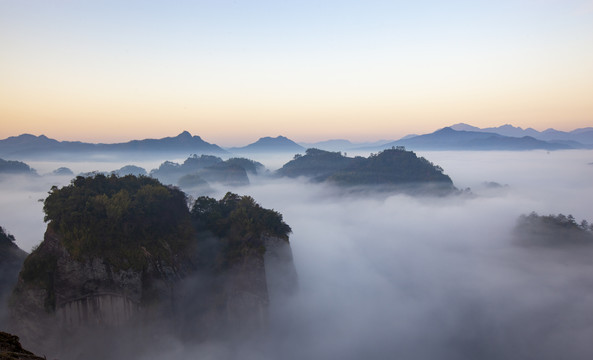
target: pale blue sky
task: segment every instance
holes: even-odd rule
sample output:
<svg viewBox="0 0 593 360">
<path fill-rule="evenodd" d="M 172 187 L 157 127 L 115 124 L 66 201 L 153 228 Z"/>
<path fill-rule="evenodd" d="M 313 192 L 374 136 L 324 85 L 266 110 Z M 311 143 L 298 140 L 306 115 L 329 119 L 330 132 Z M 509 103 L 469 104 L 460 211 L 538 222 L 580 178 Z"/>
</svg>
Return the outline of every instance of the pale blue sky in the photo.
<svg viewBox="0 0 593 360">
<path fill-rule="evenodd" d="M 492 126 L 507 123 L 541 129 L 553 126 L 564 129 L 593 125 L 593 0 L 409 1 L 14 1 L 0 0 L 0 79 L 0 99 L 1 138 L 23 132 L 42 133 L 57 138 L 107 141 L 173 135 L 185 129 L 211 140 L 228 144 L 279 133 L 303 141 L 336 137 L 366 140 L 430 131 L 460 121 L 480 126 Z"/>
</svg>

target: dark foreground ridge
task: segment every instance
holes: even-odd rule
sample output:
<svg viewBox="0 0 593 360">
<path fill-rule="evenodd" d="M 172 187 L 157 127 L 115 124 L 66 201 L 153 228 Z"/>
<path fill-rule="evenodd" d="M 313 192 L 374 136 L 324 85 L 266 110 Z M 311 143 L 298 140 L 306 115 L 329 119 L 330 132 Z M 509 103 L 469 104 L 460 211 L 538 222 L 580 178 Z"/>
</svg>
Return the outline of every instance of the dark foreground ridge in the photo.
<svg viewBox="0 0 593 360">
<path fill-rule="evenodd" d="M 43 204 L 48 224 L 43 242 L 26 258 L 10 301 L 12 331 L 21 337 L 25 345 L 33 350 L 63 359 L 76 358 L 76 354 L 87 353 L 86 359 L 119 358 L 138 358 L 141 351 L 148 351 L 159 342 L 145 340 L 176 336 L 181 341 L 198 342 L 213 338 L 224 339 L 256 333 L 266 329 L 268 303 L 282 297 L 277 292 L 290 291 L 297 285 L 288 236 L 291 230 L 278 212 L 262 208 L 250 197 L 229 193 L 221 200 L 201 196 L 188 210 L 186 195 L 176 188 L 164 186 L 153 178 L 130 176 L 121 177 L 98 175 L 91 177 L 76 177 L 68 187 L 53 188 Z M 122 343 L 108 349 L 99 344 L 110 341 Z"/>
<path fill-rule="evenodd" d="M 4 332 L 0 331 L 0 360 L 44 360 L 44 358 L 36 356 L 31 352 L 23 349 L 17 336 Z"/>
</svg>

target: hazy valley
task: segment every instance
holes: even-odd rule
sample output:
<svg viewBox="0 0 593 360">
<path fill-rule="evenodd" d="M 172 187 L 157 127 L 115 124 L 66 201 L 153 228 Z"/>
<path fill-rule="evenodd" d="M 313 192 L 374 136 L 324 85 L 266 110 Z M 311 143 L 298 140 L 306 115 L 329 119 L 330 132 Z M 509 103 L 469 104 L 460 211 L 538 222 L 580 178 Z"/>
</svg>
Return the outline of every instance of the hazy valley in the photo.
<svg viewBox="0 0 593 360">
<path fill-rule="evenodd" d="M 366 358 L 447 359 L 472 358 L 589 359 L 593 354 L 590 343 L 593 327 L 590 317 L 593 301 L 593 243 L 589 243 L 589 229 L 573 230 L 584 235 L 584 244 L 566 245 L 562 226 L 542 227 L 546 219 L 520 223 L 521 216 L 532 213 L 573 215 L 576 224 L 593 218 L 589 199 L 593 196 L 593 151 L 576 149 L 552 151 L 414 151 L 440 174 L 448 178 L 455 190 L 448 193 L 402 192 L 400 188 L 384 188 L 373 182 L 344 186 L 338 180 L 358 181 L 367 170 L 379 178 L 370 160 L 381 160 L 382 153 L 348 150 L 348 154 L 327 152 L 331 166 L 316 158 L 306 158 L 315 153 L 259 152 L 248 154 L 218 154 L 219 159 L 199 156 L 168 157 L 167 153 L 138 159 L 136 155 L 117 157 L 65 160 L 32 159 L 26 162 L 37 174 L 3 174 L 0 178 L 0 225 L 16 238 L 16 244 L 29 253 L 44 238 L 43 202 L 52 186 L 67 186 L 76 174 L 109 173 L 131 164 L 157 177 L 159 169 L 173 169 L 161 180 L 178 186 L 179 179 L 215 165 L 236 176 L 238 171 L 228 159 L 239 156 L 255 161 L 241 165 L 247 181 L 230 181 L 228 176 L 207 179 L 208 187 L 180 186 L 192 201 L 204 195 L 220 200 L 229 192 L 252 197 L 261 207 L 279 212 L 291 229 L 290 242 L 299 290 L 281 298 L 271 297 L 266 311 L 268 317 L 264 329 L 239 336 L 199 337 L 196 327 L 181 336 L 174 331 L 159 334 L 158 341 L 151 341 L 133 332 L 122 332 L 116 342 L 108 336 L 82 345 L 80 352 L 61 351 L 65 359 L 89 358 L 88 350 L 107 340 L 114 347 L 109 353 L 148 359 L 192 357 L 238 359 Z M 278 170 L 308 159 L 313 169 L 335 168 L 334 172 L 297 173 L 286 177 Z M 527 237 L 557 239 L 559 245 L 521 243 Z M 35 348 L 37 355 L 43 355 L 30 340 L 22 345 Z M 59 168 L 69 168 L 73 173 L 52 173 Z M 275 273 L 275 268 L 266 267 L 267 273 Z M 185 311 L 195 312 L 188 302 Z"/>
</svg>

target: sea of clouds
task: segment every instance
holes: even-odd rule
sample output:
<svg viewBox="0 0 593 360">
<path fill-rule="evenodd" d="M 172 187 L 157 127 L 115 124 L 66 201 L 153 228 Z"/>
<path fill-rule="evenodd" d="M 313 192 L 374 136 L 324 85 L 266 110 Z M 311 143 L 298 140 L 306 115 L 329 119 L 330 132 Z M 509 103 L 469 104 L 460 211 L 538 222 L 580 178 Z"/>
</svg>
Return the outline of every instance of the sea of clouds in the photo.
<svg viewBox="0 0 593 360">
<path fill-rule="evenodd" d="M 459 189 L 472 188 L 471 193 L 447 197 L 415 197 L 398 194 L 363 192 L 346 194 L 323 184 L 312 184 L 303 179 L 290 180 L 252 177 L 250 186 L 234 188 L 215 187 L 215 197 L 220 198 L 227 191 L 253 196 L 262 206 L 280 211 L 293 231 L 290 239 L 299 281 L 299 290 L 294 296 L 271 298 L 269 331 L 243 340 L 188 344 L 173 339 L 142 355 L 143 359 L 181 358 L 228 359 L 386 359 L 592 359 L 593 352 L 593 258 L 590 250 L 554 251 L 518 246 L 514 240 L 513 231 L 518 216 L 534 211 L 543 214 L 572 214 L 578 220 L 593 220 L 593 151 L 523 152 L 419 152 L 423 156 L 442 167 Z M 39 178 L 3 177 L 0 183 L 0 224 L 16 237 L 18 246 L 28 251 L 42 240 L 45 227 L 40 199 L 44 198 L 51 185 L 67 185 L 69 177 L 43 176 Z M 73 164 L 29 164 L 44 171 L 68 165 L 76 172 L 115 170 L 126 163 L 79 163 Z M 253 157 L 273 170 L 282 164 L 278 160 Z M 150 169 L 158 166 L 157 162 L 137 165 Z"/>
</svg>

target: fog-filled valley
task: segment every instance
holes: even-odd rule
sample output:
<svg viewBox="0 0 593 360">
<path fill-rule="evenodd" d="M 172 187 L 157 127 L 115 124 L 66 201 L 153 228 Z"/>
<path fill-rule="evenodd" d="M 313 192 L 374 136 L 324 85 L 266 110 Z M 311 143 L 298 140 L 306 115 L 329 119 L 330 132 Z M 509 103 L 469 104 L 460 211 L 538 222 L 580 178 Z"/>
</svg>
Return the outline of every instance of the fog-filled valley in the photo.
<svg viewBox="0 0 593 360">
<path fill-rule="evenodd" d="M 593 152 L 589 150 L 563 150 L 559 151 L 494 152 L 442 151 L 416 153 L 444 169 L 460 192 L 446 196 L 413 195 L 362 188 L 355 192 L 341 191 L 330 184 L 311 182 L 301 177 L 291 179 L 249 174 L 249 185 L 233 186 L 212 183 L 208 195 L 220 200 L 228 191 L 253 197 L 262 207 L 278 211 L 291 228 L 290 243 L 298 276 L 298 290 L 289 296 L 270 296 L 267 330 L 229 339 L 187 343 L 172 335 L 158 340 L 133 338 L 126 346 L 141 349 L 135 353 L 139 359 L 183 358 L 226 359 L 301 359 L 305 358 L 380 359 L 590 359 L 593 355 L 593 245 L 570 247 L 525 246 L 516 240 L 522 236 L 515 229 L 519 216 L 535 211 L 540 214 L 572 214 L 577 221 L 593 219 Z M 29 252 L 42 241 L 46 225 L 43 221 L 42 201 L 53 185 L 62 186 L 69 184 L 74 175 L 45 175 L 60 167 L 68 167 L 75 174 L 97 171 L 108 172 L 133 164 L 150 171 L 166 160 L 182 163 L 184 159 L 156 159 L 134 162 L 123 159 L 93 162 L 27 162 L 41 176 L 5 175 L 0 176 L 0 225 L 16 238 L 16 245 Z M 269 171 L 277 170 L 294 155 L 254 155 L 248 158 L 263 163 Z M 82 350 L 70 358 L 93 358 Z M 203 194 L 188 190 L 186 194 L 194 199 Z"/>
</svg>

